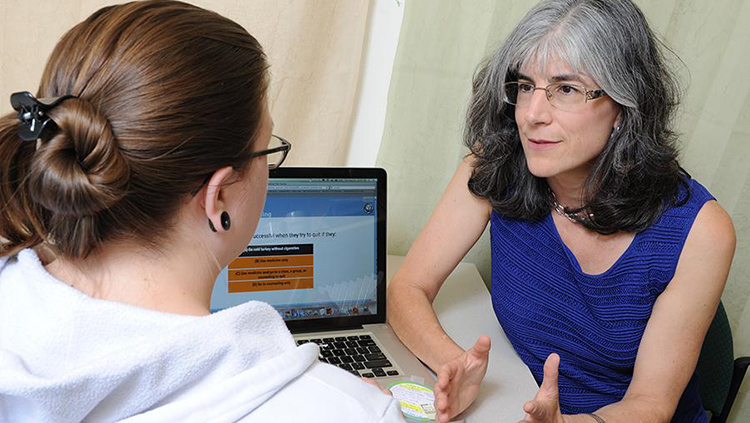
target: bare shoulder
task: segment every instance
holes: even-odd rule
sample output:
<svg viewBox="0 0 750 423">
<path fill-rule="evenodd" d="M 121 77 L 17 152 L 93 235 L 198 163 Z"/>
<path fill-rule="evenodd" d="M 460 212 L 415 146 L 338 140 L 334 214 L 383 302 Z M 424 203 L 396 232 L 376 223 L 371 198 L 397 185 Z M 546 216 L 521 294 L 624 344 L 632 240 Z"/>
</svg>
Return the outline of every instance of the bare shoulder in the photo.
<svg viewBox="0 0 750 423">
<path fill-rule="evenodd" d="M 458 205 L 462 208 L 481 214 L 484 217 L 488 218 L 492 209 L 488 200 L 484 198 L 480 198 L 471 193 L 468 186 L 469 181 L 472 176 L 476 159 L 473 155 L 468 155 L 461 161 L 444 194 L 442 202 L 453 205 Z"/>
<path fill-rule="evenodd" d="M 456 173 L 461 175 L 467 181 L 467 183 L 473 172 L 476 161 L 477 160 L 475 156 L 470 154 L 463 158 L 458 167 Z"/>
<path fill-rule="evenodd" d="M 736 242 L 736 237 L 734 227 L 730 216 L 717 201 L 712 200 L 705 203 L 698 214 L 687 238 L 685 248 L 696 248 L 704 251 L 709 250 L 721 255 L 733 255 Z"/>
<path fill-rule="evenodd" d="M 670 284 L 675 288 L 680 287 L 688 292 L 708 294 L 714 294 L 718 298 L 722 291 L 728 275 L 734 253 L 736 242 L 735 230 L 730 215 L 714 200 L 705 203 L 699 212 L 691 228 L 687 238 L 677 266 L 674 283 Z"/>
<path fill-rule="evenodd" d="M 467 154 L 462 160 L 459 166 L 459 169 L 468 172 L 470 176 L 474 169 L 477 164 L 478 160 L 476 156 L 472 154 Z"/>
</svg>

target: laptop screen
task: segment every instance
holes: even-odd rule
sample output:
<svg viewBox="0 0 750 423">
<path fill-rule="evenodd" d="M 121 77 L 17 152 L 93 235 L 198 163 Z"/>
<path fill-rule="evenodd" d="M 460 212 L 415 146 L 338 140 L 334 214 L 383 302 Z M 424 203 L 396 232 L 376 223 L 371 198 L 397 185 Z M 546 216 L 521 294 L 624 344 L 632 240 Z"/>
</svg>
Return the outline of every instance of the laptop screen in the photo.
<svg viewBox="0 0 750 423">
<path fill-rule="evenodd" d="M 337 320 L 353 317 L 375 317 L 380 313 L 378 286 L 383 264 L 379 262 L 379 242 L 384 242 L 385 197 L 384 187 L 385 181 L 384 172 L 378 169 L 311 168 L 282 168 L 271 172 L 264 209 L 253 238 L 242 254 L 223 269 L 215 283 L 211 301 L 212 312 L 253 300 L 263 301 L 273 305 L 286 322 L 305 321 Z"/>
</svg>

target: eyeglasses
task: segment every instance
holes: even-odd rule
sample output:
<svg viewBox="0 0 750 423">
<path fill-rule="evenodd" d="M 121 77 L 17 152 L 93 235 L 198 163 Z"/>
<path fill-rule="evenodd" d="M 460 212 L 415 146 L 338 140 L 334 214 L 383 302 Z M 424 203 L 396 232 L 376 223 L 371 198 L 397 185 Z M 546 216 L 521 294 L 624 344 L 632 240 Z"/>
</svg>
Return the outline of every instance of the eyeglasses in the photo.
<svg viewBox="0 0 750 423">
<path fill-rule="evenodd" d="M 271 135 L 271 139 L 269 143 L 269 148 L 261 151 L 253 152 L 250 158 L 254 158 L 263 156 L 267 156 L 268 165 L 269 171 L 278 168 L 284 161 L 291 148 L 291 143 L 285 139 L 276 135 Z"/>
<path fill-rule="evenodd" d="M 555 108 L 566 111 L 574 111 L 578 110 L 587 102 L 607 95 L 603 89 L 590 90 L 585 87 L 578 85 L 566 83 L 554 83 L 544 87 L 537 87 L 533 84 L 528 82 L 508 82 L 504 84 L 504 93 L 503 101 L 507 103 L 521 108 L 529 106 L 535 90 L 544 90 L 548 101 Z"/>
<path fill-rule="evenodd" d="M 269 171 L 278 168 L 284 161 L 291 147 L 291 143 L 285 139 L 275 135 L 271 135 L 271 139 L 269 143 L 269 148 L 261 151 L 251 153 L 251 158 L 254 158 L 263 156 L 267 156 L 268 165 Z M 206 183 L 208 183 L 213 173 L 207 175 L 200 186 L 196 190 L 191 193 L 194 197 Z"/>
</svg>

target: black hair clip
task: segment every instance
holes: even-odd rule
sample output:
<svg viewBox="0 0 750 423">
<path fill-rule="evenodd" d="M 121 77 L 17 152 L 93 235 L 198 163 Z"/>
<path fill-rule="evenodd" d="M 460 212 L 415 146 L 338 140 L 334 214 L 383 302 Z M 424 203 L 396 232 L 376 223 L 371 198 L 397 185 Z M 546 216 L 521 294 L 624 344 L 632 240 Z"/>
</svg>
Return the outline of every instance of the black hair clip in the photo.
<svg viewBox="0 0 750 423">
<path fill-rule="evenodd" d="M 19 136 L 25 141 L 35 141 L 41 137 L 44 130 L 47 129 L 53 130 L 56 125 L 46 113 L 47 112 L 67 99 L 76 97 L 71 95 L 67 95 L 59 97 L 37 99 L 29 92 L 25 91 L 11 94 L 11 104 L 14 110 L 18 111 L 19 125 Z"/>
</svg>

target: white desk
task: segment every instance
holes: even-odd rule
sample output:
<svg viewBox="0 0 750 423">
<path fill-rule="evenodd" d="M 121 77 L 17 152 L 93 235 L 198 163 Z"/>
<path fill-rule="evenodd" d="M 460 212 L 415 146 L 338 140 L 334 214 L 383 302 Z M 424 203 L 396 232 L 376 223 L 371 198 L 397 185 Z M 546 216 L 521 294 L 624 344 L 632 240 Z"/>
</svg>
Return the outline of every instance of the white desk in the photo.
<svg viewBox="0 0 750 423">
<path fill-rule="evenodd" d="M 491 337 L 491 347 L 488 369 L 477 400 L 458 419 L 464 418 L 467 423 L 513 423 L 523 418 L 522 404 L 533 398 L 538 388 L 530 372 L 517 355 L 499 325 L 493 311 L 489 294 L 475 265 L 468 263 L 461 263 L 447 279 L 435 300 L 433 306 L 442 326 L 455 342 L 465 349 L 470 348 L 481 334 Z M 387 280 L 390 281 L 405 257 L 389 255 L 387 263 Z"/>
</svg>

